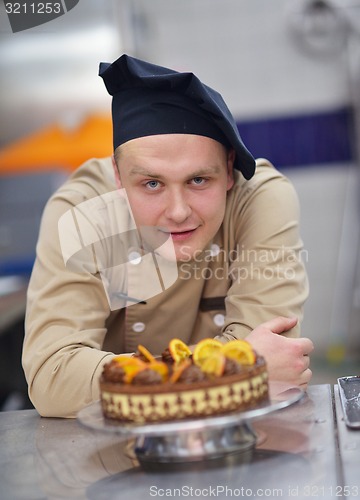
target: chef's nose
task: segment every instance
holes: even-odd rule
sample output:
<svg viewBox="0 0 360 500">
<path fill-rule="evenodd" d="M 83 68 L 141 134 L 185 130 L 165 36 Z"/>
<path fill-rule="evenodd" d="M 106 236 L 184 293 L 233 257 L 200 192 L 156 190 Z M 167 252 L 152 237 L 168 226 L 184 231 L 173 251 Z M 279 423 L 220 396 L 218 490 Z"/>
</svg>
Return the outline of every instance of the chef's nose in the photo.
<svg viewBox="0 0 360 500">
<path fill-rule="evenodd" d="M 184 222 L 191 214 L 192 210 L 184 192 L 178 191 L 169 193 L 169 198 L 168 196 L 166 211 L 166 215 L 168 219 L 173 221 L 178 224 Z"/>
</svg>

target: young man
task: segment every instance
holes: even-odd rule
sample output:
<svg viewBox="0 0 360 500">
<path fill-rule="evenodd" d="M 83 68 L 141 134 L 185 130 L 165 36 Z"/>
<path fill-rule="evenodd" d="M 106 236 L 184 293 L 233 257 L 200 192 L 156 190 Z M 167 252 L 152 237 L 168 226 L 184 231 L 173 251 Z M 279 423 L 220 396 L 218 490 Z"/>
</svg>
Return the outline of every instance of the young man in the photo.
<svg viewBox="0 0 360 500">
<path fill-rule="evenodd" d="M 314 346 L 308 338 L 301 338 L 298 323 L 308 291 L 306 275 L 301 258 L 302 245 L 298 230 L 299 209 L 296 195 L 289 181 L 265 160 L 255 161 L 242 142 L 234 120 L 220 95 L 202 83 L 192 73 L 180 73 L 124 55 L 113 63 L 100 65 L 100 73 L 112 98 L 114 158 L 89 161 L 78 169 L 50 200 L 44 212 L 37 249 L 37 257 L 29 286 L 23 361 L 31 401 L 43 416 L 75 416 L 79 410 L 99 397 L 98 380 L 104 363 L 116 355 L 134 353 L 138 344 L 143 344 L 154 353 L 161 353 L 171 338 L 177 337 L 192 345 L 206 337 L 215 337 L 224 342 L 236 338 L 245 338 L 266 358 L 271 379 L 306 387 L 311 377 L 308 357 Z"/>
</svg>

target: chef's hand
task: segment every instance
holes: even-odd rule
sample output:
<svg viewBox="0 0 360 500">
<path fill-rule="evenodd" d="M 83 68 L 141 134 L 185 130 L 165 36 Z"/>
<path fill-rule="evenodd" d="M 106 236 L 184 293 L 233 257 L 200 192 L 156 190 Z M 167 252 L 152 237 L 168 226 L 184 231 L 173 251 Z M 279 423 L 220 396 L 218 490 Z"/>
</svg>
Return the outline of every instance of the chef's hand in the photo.
<svg viewBox="0 0 360 500">
<path fill-rule="evenodd" d="M 298 386 L 305 390 L 311 378 L 312 373 L 309 367 L 310 361 L 309 354 L 313 351 L 314 346 L 311 340 L 307 338 L 289 338 L 279 335 L 293 328 L 297 323 L 297 318 L 276 317 L 255 328 L 246 338 L 257 352 L 265 357 L 267 364 L 270 380 L 288 383 L 292 385 Z"/>
</svg>

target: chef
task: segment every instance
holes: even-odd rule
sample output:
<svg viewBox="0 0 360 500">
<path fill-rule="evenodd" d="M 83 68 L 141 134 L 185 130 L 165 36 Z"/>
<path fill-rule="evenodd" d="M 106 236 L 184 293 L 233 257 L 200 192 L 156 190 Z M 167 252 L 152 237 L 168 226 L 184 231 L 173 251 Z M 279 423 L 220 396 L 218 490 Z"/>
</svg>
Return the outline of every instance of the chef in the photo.
<svg viewBox="0 0 360 500">
<path fill-rule="evenodd" d="M 112 99 L 113 143 L 114 153 L 111 158 L 91 159 L 77 169 L 49 200 L 43 214 L 34 266 L 29 285 L 23 351 L 23 363 L 31 401 L 42 416 L 74 417 L 81 408 L 99 398 L 98 381 L 104 364 L 115 355 L 130 355 L 140 343 L 156 354 L 160 354 L 174 336 L 193 346 L 202 338 L 215 337 L 223 342 L 244 337 L 267 360 L 270 378 L 306 388 L 310 380 L 309 355 L 313 349 L 312 340 L 300 336 L 300 324 L 308 289 L 303 247 L 299 232 L 299 203 L 290 181 L 265 159 L 255 160 L 242 141 L 234 119 L 220 94 L 203 83 L 192 73 L 182 73 L 122 54 L 113 64 L 101 63 L 100 74 Z"/>
</svg>

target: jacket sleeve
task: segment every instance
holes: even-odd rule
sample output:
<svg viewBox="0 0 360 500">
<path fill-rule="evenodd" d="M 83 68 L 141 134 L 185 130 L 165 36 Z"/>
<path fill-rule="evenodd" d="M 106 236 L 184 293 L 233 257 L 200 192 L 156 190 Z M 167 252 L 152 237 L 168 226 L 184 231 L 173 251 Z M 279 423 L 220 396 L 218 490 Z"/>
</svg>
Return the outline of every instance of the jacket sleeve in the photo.
<svg viewBox="0 0 360 500">
<path fill-rule="evenodd" d="M 229 270 L 231 285 L 226 298 L 226 320 L 220 338 L 224 341 L 236 338 L 243 338 L 258 325 L 276 316 L 298 316 L 299 324 L 285 335 L 295 337 L 300 335 L 300 322 L 303 316 L 303 307 L 308 294 L 308 282 L 304 262 L 307 257 L 299 233 L 300 210 L 297 195 L 290 181 L 264 160 L 259 162 L 258 171 L 245 190 L 233 197 L 231 209 L 232 216 L 227 219 L 233 219 L 235 240 L 232 244 L 236 249 L 236 258 L 232 260 Z"/>
<path fill-rule="evenodd" d="M 71 193 L 70 197 L 56 195 L 48 202 L 43 215 L 37 247 L 37 255 L 28 289 L 27 307 L 25 323 L 25 335 L 22 360 L 32 402 L 42 416 L 74 417 L 81 408 L 99 398 L 98 381 L 103 365 L 114 354 L 101 350 L 106 333 L 106 320 L 109 314 L 109 306 L 102 282 L 98 274 L 89 271 L 75 272 L 66 268 L 60 246 L 58 230 L 58 221 L 63 214 L 75 205 L 83 201 L 81 193 Z"/>
</svg>

